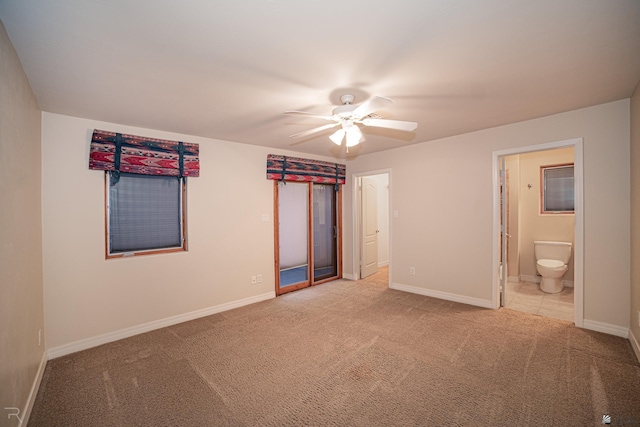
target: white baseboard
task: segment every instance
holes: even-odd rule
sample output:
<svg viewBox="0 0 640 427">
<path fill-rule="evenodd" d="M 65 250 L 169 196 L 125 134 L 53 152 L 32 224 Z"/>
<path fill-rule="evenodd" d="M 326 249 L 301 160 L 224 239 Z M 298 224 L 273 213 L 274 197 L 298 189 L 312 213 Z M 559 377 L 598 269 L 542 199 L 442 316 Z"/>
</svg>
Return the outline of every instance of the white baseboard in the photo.
<svg viewBox="0 0 640 427">
<path fill-rule="evenodd" d="M 389 261 L 388 260 L 386 261 L 380 262 L 378 263 L 378 267 L 384 267 L 389 265 Z"/>
<path fill-rule="evenodd" d="M 49 349 L 47 353 L 49 360 L 97 346 L 157 329 L 188 321 L 251 304 L 270 299 L 275 298 L 275 291 L 263 294 L 195 311 L 158 320 L 127 328 L 74 342 Z"/>
<path fill-rule="evenodd" d="M 507 279 L 508 282 L 513 283 L 519 283 L 520 281 L 520 277 L 518 276 L 508 276 Z"/>
<path fill-rule="evenodd" d="M 33 406 L 35 402 L 43 376 L 48 358 L 46 350 L 42 355 L 40 363 L 26 402 L 24 407 L 21 413 L 21 419 L 20 426 L 27 426 Z"/>
<path fill-rule="evenodd" d="M 355 275 L 353 274 L 344 274 L 343 272 L 342 278 L 348 280 L 356 280 Z"/>
<path fill-rule="evenodd" d="M 629 328 L 619 326 L 601 322 L 591 320 L 583 319 L 583 328 L 621 337 L 627 339 L 629 338 Z"/>
<path fill-rule="evenodd" d="M 635 354 L 639 362 L 640 362 L 640 344 L 638 340 L 634 335 L 632 331 L 633 330 L 629 330 L 629 339 L 630 341 Z"/>
<path fill-rule="evenodd" d="M 389 288 L 412 293 L 436 298 L 451 301 L 487 308 L 493 308 L 491 300 L 485 300 L 461 295 L 438 291 L 407 285 L 392 283 Z"/>
<path fill-rule="evenodd" d="M 521 275 L 520 276 L 520 281 L 523 282 L 536 283 L 540 283 L 540 278 L 539 276 Z"/>
</svg>

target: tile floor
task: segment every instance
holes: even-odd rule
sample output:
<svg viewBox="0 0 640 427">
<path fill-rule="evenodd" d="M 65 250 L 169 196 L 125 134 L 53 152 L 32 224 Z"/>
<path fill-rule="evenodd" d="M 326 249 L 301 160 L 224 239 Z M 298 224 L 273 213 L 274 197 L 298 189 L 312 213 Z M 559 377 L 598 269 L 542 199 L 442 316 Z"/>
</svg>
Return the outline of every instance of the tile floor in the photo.
<svg viewBox="0 0 640 427">
<path fill-rule="evenodd" d="M 505 304 L 506 308 L 558 319 L 573 321 L 574 317 L 573 301 L 574 297 L 572 287 L 565 287 L 562 292 L 555 294 L 546 293 L 541 291 L 538 284 L 529 282 L 522 282 L 516 283 L 508 282 L 506 286 L 506 299 Z"/>
</svg>

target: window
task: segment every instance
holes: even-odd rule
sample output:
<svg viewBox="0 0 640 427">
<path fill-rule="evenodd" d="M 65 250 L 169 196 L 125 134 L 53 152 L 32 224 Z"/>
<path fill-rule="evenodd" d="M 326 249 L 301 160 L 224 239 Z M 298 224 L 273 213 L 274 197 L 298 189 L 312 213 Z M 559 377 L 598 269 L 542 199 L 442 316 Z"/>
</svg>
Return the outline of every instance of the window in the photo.
<svg viewBox="0 0 640 427">
<path fill-rule="evenodd" d="M 120 173 L 119 179 L 115 179 L 112 172 L 106 174 L 107 200 L 107 258 L 119 257 L 186 250 L 185 221 L 186 178 L 168 176 L 160 176 Z"/>
<path fill-rule="evenodd" d="M 541 214 L 561 214 L 574 213 L 574 164 L 564 164 L 566 165 L 541 166 Z"/>
</svg>

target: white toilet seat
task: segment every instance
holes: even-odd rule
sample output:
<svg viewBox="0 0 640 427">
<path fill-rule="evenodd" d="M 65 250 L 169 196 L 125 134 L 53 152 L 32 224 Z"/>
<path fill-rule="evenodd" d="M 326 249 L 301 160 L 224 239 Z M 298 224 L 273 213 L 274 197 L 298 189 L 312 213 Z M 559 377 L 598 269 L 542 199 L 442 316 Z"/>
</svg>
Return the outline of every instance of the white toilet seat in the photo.
<svg viewBox="0 0 640 427">
<path fill-rule="evenodd" d="M 562 261 L 558 260 L 545 259 L 537 260 L 537 264 L 540 266 L 550 270 L 561 270 L 565 269 L 566 266 Z"/>
</svg>

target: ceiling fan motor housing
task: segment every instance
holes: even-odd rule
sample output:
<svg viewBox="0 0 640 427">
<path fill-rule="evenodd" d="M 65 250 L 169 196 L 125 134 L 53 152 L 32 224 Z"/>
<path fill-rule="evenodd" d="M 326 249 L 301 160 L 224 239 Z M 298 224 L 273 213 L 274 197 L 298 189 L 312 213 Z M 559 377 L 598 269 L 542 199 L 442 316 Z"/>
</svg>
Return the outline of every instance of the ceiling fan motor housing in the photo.
<svg viewBox="0 0 640 427">
<path fill-rule="evenodd" d="M 355 96 L 351 94 L 345 94 L 340 97 L 341 102 L 346 105 L 348 104 L 352 104 L 355 99 Z"/>
<path fill-rule="evenodd" d="M 337 107 L 333 110 L 333 115 L 346 118 L 352 116 L 352 112 L 357 108 L 357 105 L 352 105 L 349 104 Z"/>
<path fill-rule="evenodd" d="M 352 111 L 356 109 L 358 105 L 351 105 L 355 99 L 354 95 L 349 94 L 345 94 L 340 97 L 341 102 L 345 105 L 336 107 L 333 111 L 333 115 L 345 118 L 352 116 Z"/>
</svg>

